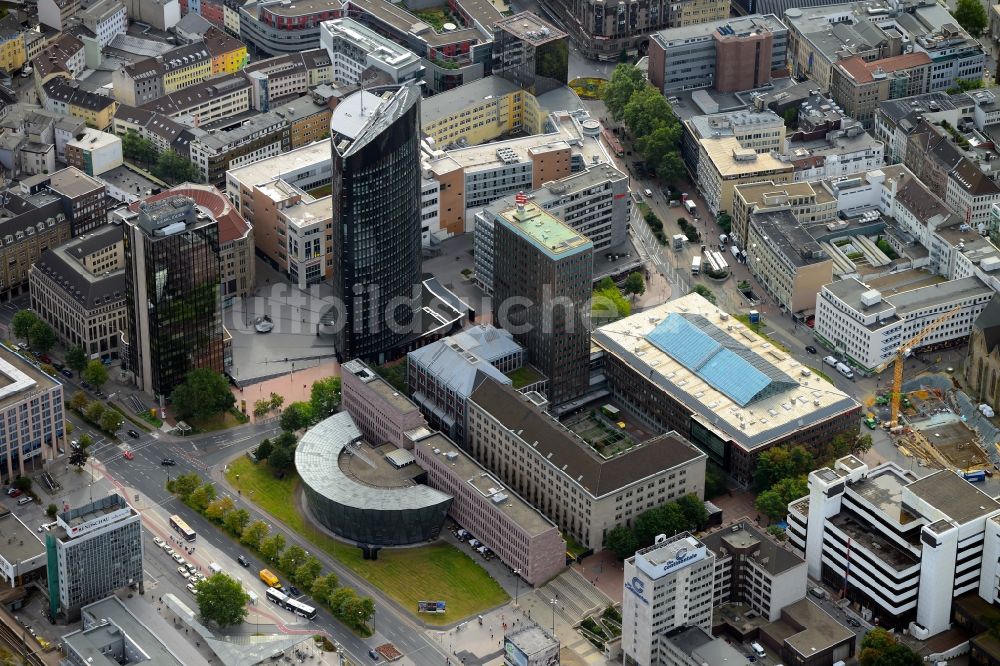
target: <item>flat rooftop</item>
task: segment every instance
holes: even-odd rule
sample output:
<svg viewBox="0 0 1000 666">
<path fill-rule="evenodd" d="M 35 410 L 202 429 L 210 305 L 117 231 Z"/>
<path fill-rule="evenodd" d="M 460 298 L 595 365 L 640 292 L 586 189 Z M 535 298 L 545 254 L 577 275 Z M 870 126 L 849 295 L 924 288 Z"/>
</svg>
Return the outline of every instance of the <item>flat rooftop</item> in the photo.
<svg viewBox="0 0 1000 666">
<path fill-rule="evenodd" d="M 402 488 L 417 485 L 416 479 L 424 474 L 424 470 L 414 463 L 398 467 L 390 462 L 390 458 L 399 450 L 394 444 L 367 442 L 361 450 L 343 451 L 338 458 L 338 465 L 346 477 L 365 485 L 376 488 Z"/>
<path fill-rule="evenodd" d="M 783 352 L 698 294 L 688 295 L 595 329 L 593 342 L 635 369 L 637 373 L 686 406 L 704 426 L 715 432 L 724 440 L 732 440 L 748 451 L 860 407 L 854 399 L 814 373 L 790 355 Z M 684 363 L 647 338 L 672 315 L 681 315 L 703 333 L 699 334 L 687 326 L 676 332 L 694 345 L 683 351 L 725 363 L 717 368 L 684 354 Z"/>
<path fill-rule="evenodd" d="M 529 202 L 521 210 L 517 207 L 509 208 L 498 213 L 498 218 L 506 227 L 527 240 L 552 259 L 559 259 L 593 248 L 591 241 L 561 220 L 555 217 L 534 203 Z"/>
<path fill-rule="evenodd" d="M 743 184 L 738 184 L 736 188 L 746 201 L 757 204 L 762 207 L 766 207 L 770 205 L 784 205 L 777 202 L 777 198 L 783 196 L 790 198 L 803 197 L 814 197 L 817 204 L 834 202 L 835 198 L 818 182 L 816 188 L 809 182 L 772 183 L 773 181 Z M 774 203 L 769 205 L 768 200 Z"/>
<path fill-rule="evenodd" d="M 37 533 L 26 525 L 14 514 L 6 509 L 0 516 L 0 557 L 12 564 L 22 562 L 45 553 L 46 549 L 45 545 L 39 538 Z"/>
<path fill-rule="evenodd" d="M 865 313 L 886 311 L 894 307 L 896 317 L 904 318 L 911 313 L 932 307 L 949 304 L 962 299 L 992 294 L 992 289 L 976 277 L 972 276 L 943 282 L 929 279 L 930 283 L 910 288 L 905 276 L 900 278 L 903 273 L 919 276 L 929 274 L 918 269 L 911 271 L 902 271 L 885 281 L 874 280 L 866 284 L 855 278 L 838 281 L 823 287 L 856 311 Z M 873 290 L 877 291 L 882 297 L 880 301 L 870 306 L 865 306 L 862 301 L 862 296 Z M 899 285 L 894 290 L 892 284 Z"/>
<path fill-rule="evenodd" d="M 724 551 L 730 555 L 737 550 L 743 550 L 755 547 L 758 554 L 753 559 L 772 575 L 778 575 L 804 563 L 806 561 L 793 552 L 785 548 L 772 537 L 756 527 L 748 517 L 744 517 L 737 524 L 729 524 L 701 537 L 701 541 L 720 558 L 728 556 L 723 554 Z"/>
<path fill-rule="evenodd" d="M 451 440 L 439 433 L 434 434 L 414 442 L 416 447 L 426 447 L 436 455 L 447 457 L 449 468 L 456 477 L 463 479 L 484 498 L 489 499 L 496 510 L 505 514 L 531 536 L 545 533 L 556 527 L 554 523 L 548 519 L 518 495 L 504 485 L 493 475 L 474 460 Z"/>
<path fill-rule="evenodd" d="M 855 638 L 854 632 L 842 624 L 811 600 L 804 598 L 783 609 L 802 628 L 785 639 L 786 644 L 806 659 L 820 651 L 828 649 L 841 643 Z M 785 621 L 780 619 L 776 624 Z"/>
<path fill-rule="evenodd" d="M 908 512 L 904 512 L 902 507 L 903 487 L 916 480 L 916 476 L 911 472 L 903 470 L 894 465 L 889 466 L 880 466 L 870 471 L 867 477 L 851 485 L 849 491 L 858 495 L 875 507 L 885 516 L 901 525 L 911 522 L 913 518 Z"/>
<path fill-rule="evenodd" d="M 66 196 L 73 198 L 87 194 L 103 187 L 103 184 L 75 167 L 68 167 L 52 174 L 50 181 L 50 188 Z"/>
<path fill-rule="evenodd" d="M 0 412 L 38 393 L 50 390 L 61 383 L 53 379 L 15 352 L 0 346 Z"/>
<path fill-rule="evenodd" d="M 773 247 L 777 248 L 794 266 L 801 267 L 830 260 L 823 249 L 801 225 L 791 210 L 785 209 L 751 213 L 750 224 L 756 226 Z"/>
<path fill-rule="evenodd" d="M 422 127 L 430 127 L 436 123 L 484 103 L 491 103 L 495 100 L 521 90 L 519 86 L 500 76 L 491 75 L 431 96 L 421 100 L 420 121 Z"/>
<path fill-rule="evenodd" d="M 496 21 L 493 25 L 495 29 L 500 29 L 536 47 L 549 42 L 565 38 L 567 34 L 530 11 L 524 11 L 512 16 Z"/>
<path fill-rule="evenodd" d="M 950 470 L 940 470 L 907 485 L 906 491 L 931 505 L 945 517 L 949 518 L 960 525 L 983 517 L 1000 510 L 1000 503 L 966 480 Z"/>
<path fill-rule="evenodd" d="M 399 68 L 420 62 L 420 58 L 412 52 L 360 23 L 349 18 L 341 18 L 323 22 L 322 26 L 333 35 L 346 39 L 360 48 L 366 49 L 369 58 L 384 62 L 392 67 Z"/>
<path fill-rule="evenodd" d="M 332 157 L 332 147 L 329 140 L 321 140 L 294 150 L 289 151 L 254 163 L 227 171 L 227 180 L 232 179 L 248 187 L 258 185 L 275 180 L 283 174 L 294 174 L 299 171 L 311 169 L 321 164 L 330 164 Z"/>
<path fill-rule="evenodd" d="M 793 171 L 794 167 L 790 164 L 781 161 L 769 154 L 759 154 L 749 149 L 743 149 L 738 139 L 734 137 L 721 137 L 717 138 L 701 139 L 700 143 L 705 151 L 708 158 L 724 179 L 735 179 L 749 175 L 754 175 L 766 172 L 780 173 Z M 737 159 L 743 156 L 747 159 Z"/>
<path fill-rule="evenodd" d="M 418 407 L 403 394 L 398 391 L 361 361 L 353 360 L 342 364 L 342 371 L 350 373 L 355 376 L 371 390 L 388 402 L 391 406 L 401 413 L 407 413 L 419 411 Z"/>
<path fill-rule="evenodd" d="M 117 666 L 123 662 L 104 652 L 104 648 L 124 640 L 135 645 L 145 653 L 146 660 L 158 666 L 183 666 L 183 662 L 161 641 L 157 634 L 140 620 L 115 596 L 110 596 L 102 600 L 83 607 L 81 611 L 84 617 L 84 628 L 65 635 L 61 639 L 66 647 L 92 666 Z M 104 619 L 110 623 L 103 624 Z M 127 663 L 135 663 L 130 659 Z"/>
<path fill-rule="evenodd" d="M 766 15 L 752 15 L 735 18 L 728 18 L 711 22 L 662 30 L 650 36 L 665 47 L 673 47 L 688 43 L 692 40 L 698 41 L 711 38 L 718 28 L 726 26 L 731 28 L 737 34 L 762 30 L 787 32 L 787 29 L 778 17 L 772 14 Z"/>
</svg>

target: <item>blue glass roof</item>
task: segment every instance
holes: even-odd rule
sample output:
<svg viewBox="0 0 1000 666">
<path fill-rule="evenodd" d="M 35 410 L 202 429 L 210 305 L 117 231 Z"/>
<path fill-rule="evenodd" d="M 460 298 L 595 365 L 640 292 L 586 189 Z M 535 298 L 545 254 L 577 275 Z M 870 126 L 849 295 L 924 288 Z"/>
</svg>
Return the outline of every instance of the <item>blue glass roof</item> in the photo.
<svg viewBox="0 0 1000 666">
<path fill-rule="evenodd" d="M 687 316 L 677 313 L 671 313 L 645 336 L 648 341 L 741 406 L 745 406 L 759 396 L 770 395 L 781 390 L 797 385 L 792 379 L 755 353 L 747 349 L 699 315 Z"/>
</svg>

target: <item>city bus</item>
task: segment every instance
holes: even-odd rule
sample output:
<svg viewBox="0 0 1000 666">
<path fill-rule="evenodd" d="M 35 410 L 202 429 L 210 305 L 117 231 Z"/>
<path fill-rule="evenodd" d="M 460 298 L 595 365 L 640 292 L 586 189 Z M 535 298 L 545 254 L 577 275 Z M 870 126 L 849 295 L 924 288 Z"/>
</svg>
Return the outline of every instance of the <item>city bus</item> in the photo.
<svg viewBox="0 0 1000 666">
<path fill-rule="evenodd" d="M 610 150 L 618 157 L 624 157 L 624 152 L 623 147 L 615 135 L 608 129 L 606 128 L 602 130 L 601 135 Z"/>
<path fill-rule="evenodd" d="M 281 591 L 277 589 L 269 587 L 266 591 L 266 596 L 269 601 L 304 618 L 311 620 L 315 619 L 317 613 L 315 608 L 292 598 Z"/>
<path fill-rule="evenodd" d="M 176 515 L 172 515 L 170 518 L 170 526 L 181 535 L 183 539 L 189 542 L 192 542 L 196 540 L 196 535 L 195 531 L 191 529 L 183 519 Z"/>
</svg>

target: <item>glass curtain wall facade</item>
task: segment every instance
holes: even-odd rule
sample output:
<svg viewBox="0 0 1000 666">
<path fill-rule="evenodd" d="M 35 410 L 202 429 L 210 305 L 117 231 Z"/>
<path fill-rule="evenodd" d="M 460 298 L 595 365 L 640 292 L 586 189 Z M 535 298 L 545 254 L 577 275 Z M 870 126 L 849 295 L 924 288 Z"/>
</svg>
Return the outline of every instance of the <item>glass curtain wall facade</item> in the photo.
<svg viewBox="0 0 1000 666">
<path fill-rule="evenodd" d="M 421 180 L 419 160 L 419 89 L 410 85 L 394 89 L 382 89 L 376 93 L 362 90 L 343 100 L 335 111 L 331 123 L 333 162 L 332 197 L 333 201 L 334 295 L 343 312 L 337 323 L 335 345 L 342 360 L 360 358 L 381 363 L 420 328 L 421 284 Z"/>
</svg>

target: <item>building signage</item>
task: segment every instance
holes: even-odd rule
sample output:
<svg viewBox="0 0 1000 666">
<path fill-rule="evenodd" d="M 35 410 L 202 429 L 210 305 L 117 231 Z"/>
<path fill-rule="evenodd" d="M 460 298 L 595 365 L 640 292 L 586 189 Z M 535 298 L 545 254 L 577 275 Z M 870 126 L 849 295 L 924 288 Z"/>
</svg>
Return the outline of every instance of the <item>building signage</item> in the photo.
<svg viewBox="0 0 1000 666">
<path fill-rule="evenodd" d="M 665 572 L 698 558 L 699 554 L 697 551 L 693 552 L 689 552 L 686 548 L 681 548 L 676 553 L 673 560 L 663 563 L 663 571 Z"/>
<path fill-rule="evenodd" d="M 644 582 L 638 577 L 634 576 L 630 581 L 625 583 L 625 587 L 641 600 L 644 603 L 648 605 L 648 600 L 643 596 L 644 590 Z"/>
<path fill-rule="evenodd" d="M 69 537 L 74 538 L 95 530 L 102 528 L 119 521 L 129 516 L 131 508 L 127 506 L 76 526 L 63 525 Z"/>
</svg>

